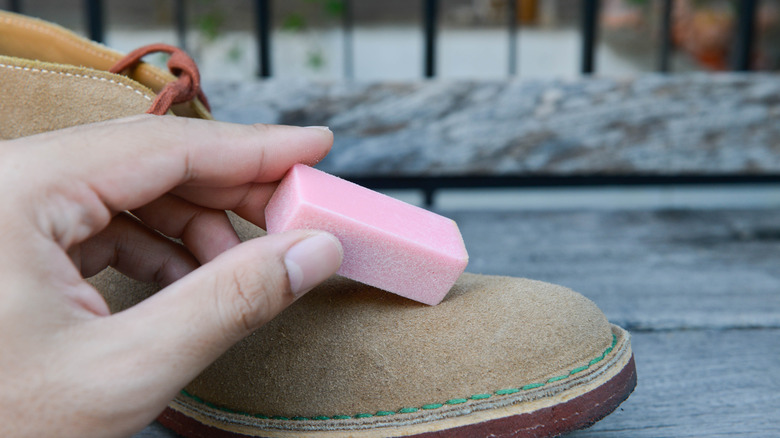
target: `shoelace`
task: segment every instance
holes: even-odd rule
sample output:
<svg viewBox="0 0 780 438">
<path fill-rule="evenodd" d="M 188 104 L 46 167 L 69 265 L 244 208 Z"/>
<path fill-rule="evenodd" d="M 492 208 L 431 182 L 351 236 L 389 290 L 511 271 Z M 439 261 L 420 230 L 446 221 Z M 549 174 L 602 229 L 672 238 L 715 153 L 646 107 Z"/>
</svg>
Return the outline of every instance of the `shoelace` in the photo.
<svg viewBox="0 0 780 438">
<path fill-rule="evenodd" d="M 171 54 L 167 64 L 170 71 L 177 79 L 167 84 L 158 94 L 151 106 L 147 111 L 148 114 L 163 115 L 167 113 L 172 105 L 189 101 L 197 97 L 210 112 L 210 108 L 205 96 L 200 87 L 200 77 L 198 68 L 194 60 L 181 49 L 167 44 L 158 43 L 141 47 L 129 53 L 109 70 L 112 73 L 119 74 L 137 66 L 143 57 L 151 53 L 162 52 Z"/>
</svg>

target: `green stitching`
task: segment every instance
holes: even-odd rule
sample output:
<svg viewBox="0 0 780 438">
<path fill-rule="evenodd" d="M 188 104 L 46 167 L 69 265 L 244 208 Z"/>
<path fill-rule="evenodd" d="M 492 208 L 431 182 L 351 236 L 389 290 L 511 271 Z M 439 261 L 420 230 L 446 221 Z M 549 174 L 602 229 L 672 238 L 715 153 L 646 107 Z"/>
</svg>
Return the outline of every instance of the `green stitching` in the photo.
<svg viewBox="0 0 780 438">
<path fill-rule="evenodd" d="M 599 356 L 601 357 L 594 358 L 594 359 L 590 361 L 588 365 L 590 366 L 594 365 L 604 359 L 604 356 Z"/>
<path fill-rule="evenodd" d="M 508 389 L 503 389 L 495 391 L 495 394 L 498 395 L 508 395 L 520 392 L 520 389 L 514 388 L 510 388 Z"/>
<path fill-rule="evenodd" d="M 397 413 L 394 411 L 379 411 L 374 415 L 379 416 L 384 416 L 393 415 Z"/>
<path fill-rule="evenodd" d="M 250 416 L 260 419 L 268 419 L 288 421 L 331 420 L 337 420 L 358 419 L 375 417 L 381 417 L 399 414 L 414 413 L 420 410 L 433 410 L 441 408 L 445 405 L 455 405 L 465 403 L 469 400 L 481 400 L 489 398 L 495 395 L 499 396 L 512 394 L 541 387 L 549 383 L 560 381 L 585 370 L 603 360 L 612 352 L 617 343 L 617 337 L 613 334 L 612 344 L 599 356 L 593 359 L 588 364 L 573 369 L 567 374 L 549 378 L 546 382 L 526 384 L 520 388 L 508 388 L 496 390 L 493 394 L 486 393 L 473 395 L 467 398 L 459 398 L 451 399 L 443 403 L 433 403 L 424 405 L 419 408 L 409 407 L 402 408 L 397 411 L 379 411 L 374 414 L 364 413 L 359 413 L 353 416 L 344 415 L 304 417 L 297 416 L 289 418 L 282 416 L 268 416 L 260 414 L 250 414 L 218 406 L 199 397 L 182 390 L 181 394 L 197 402 L 214 409 L 229 413 Z"/>
</svg>

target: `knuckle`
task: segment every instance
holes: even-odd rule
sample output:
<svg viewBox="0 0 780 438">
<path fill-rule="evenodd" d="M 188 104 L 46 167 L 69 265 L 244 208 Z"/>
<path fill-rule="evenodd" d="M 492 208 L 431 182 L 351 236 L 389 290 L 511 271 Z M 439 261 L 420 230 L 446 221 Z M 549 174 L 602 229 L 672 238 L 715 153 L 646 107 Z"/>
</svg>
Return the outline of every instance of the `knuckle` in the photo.
<svg viewBox="0 0 780 438">
<path fill-rule="evenodd" d="M 217 304 L 220 311 L 225 333 L 236 339 L 242 338 L 258 328 L 272 317 L 276 313 L 272 310 L 279 306 L 274 291 L 279 290 L 279 282 L 268 276 L 259 275 L 258 272 L 245 268 L 237 268 L 223 276 L 222 284 L 218 285 Z"/>
<path fill-rule="evenodd" d="M 261 123 L 258 123 L 250 125 L 259 135 L 265 135 L 269 133 L 272 129 L 273 125 Z"/>
</svg>

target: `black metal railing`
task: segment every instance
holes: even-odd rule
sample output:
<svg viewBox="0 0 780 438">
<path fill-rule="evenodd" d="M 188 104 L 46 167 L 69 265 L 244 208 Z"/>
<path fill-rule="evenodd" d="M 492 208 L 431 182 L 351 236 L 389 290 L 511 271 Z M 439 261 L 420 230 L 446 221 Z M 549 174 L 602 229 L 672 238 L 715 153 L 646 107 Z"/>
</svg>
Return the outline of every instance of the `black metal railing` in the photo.
<svg viewBox="0 0 780 438">
<path fill-rule="evenodd" d="M 595 70 L 595 48 L 597 40 L 597 32 L 598 28 L 597 23 L 600 7 L 600 0 L 582 0 L 583 9 L 581 12 L 582 22 L 581 27 L 582 31 L 581 58 L 581 72 L 584 74 L 592 74 Z"/>
<path fill-rule="evenodd" d="M 738 71 L 750 71 L 755 37 L 756 19 L 758 0 L 739 0 L 738 5 L 737 27 L 731 69 Z M 273 48 L 271 39 L 273 23 L 271 14 L 273 5 L 272 0 L 254 0 L 254 22 L 258 51 L 257 76 L 264 78 L 271 77 L 273 73 L 271 52 Z M 581 0 L 581 51 L 580 72 L 588 75 L 597 71 L 595 50 L 598 40 L 598 22 L 601 6 L 600 0 Z M 439 24 L 440 0 L 421 0 L 422 12 L 423 77 L 430 78 L 437 76 L 436 56 Z M 659 27 L 660 42 L 658 50 L 657 72 L 669 72 L 672 51 L 671 34 L 671 23 L 674 0 L 662 0 Z M 346 79 L 353 78 L 354 66 L 353 46 L 354 8 L 352 0 L 343 0 L 342 17 L 344 59 L 343 74 Z M 104 0 L 83 0 L 87 34 L 94 40 L 102 42 L 105 36 L 105 25 Z M 517 1 L 507 0 L 508 18 L 506 23 L 509 41 L 508 58 L 508 76 L 517 75 L 517 42 L 518 24 L 516 16 Z M 179 45 L 186 49 L 187 22 L 186 18 L 187 0 L 174 0 L 173 5 L 173 19 Z M 24 13 L 24 0 L 7 0 L 7 9 Z"/>
<path fill-rule="evenodd" d="M 363 176 L 338 175 L 359 185 L 377 190 L 417 190 L 422 194 L 424 206 L 429 207 L 434 206 L 436 193 L 443 189 L 485 189 L 530 188 L 593 187 L 638 187 L 703 186 L 776 185 L 780 184 L 780 175 L 776 174 L 672 174 L 664 175 L 642 174 L 602 174 L 595 173 L 567 175 L 563 174 L 529 175 L 524 174 L 498 175 L 485 174 L 479 175 L 429 175 L 411 176 L 407 175 Z"/>
<path fill-rule="evenodd" d="M 271 8 L 271 0 L 255 0 L 255 25 L 258 50 L 258 76 L 266 78 L 271 77 L 271 29 L 272 25 Z"/>
<path fill-rule="evenodd" d="M 757 6 L 758 0 L 743 0 L 737 3 L 740 5 L 738 20 L 738 29 L 736 34 L 737 40 L 735 55 L 733 62 L 733 69 L 739 71 L 749 71 L 751 67 L 752 52 L 755 36 L 755 27 Z"/>
</svg>

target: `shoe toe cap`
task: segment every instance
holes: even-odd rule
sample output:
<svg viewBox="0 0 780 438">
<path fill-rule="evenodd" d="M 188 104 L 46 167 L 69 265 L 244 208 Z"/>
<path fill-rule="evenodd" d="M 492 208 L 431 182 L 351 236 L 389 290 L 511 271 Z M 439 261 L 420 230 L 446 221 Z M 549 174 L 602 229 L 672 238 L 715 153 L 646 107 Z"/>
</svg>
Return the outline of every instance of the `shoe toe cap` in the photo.
<svg viewBox="0 0 780 438">
<path fill-rule="evenodd" d="M 561 379 L 603 354 L 613 341 L 611 327 L 602 313 L 591 301 L 567 288 L 533 280 L 464 274 L 443 302 L 436 306 L 426 306 L 343 278 L 334 278 L 305 296 L 271 322 L 231 349 L 185 389 L 188 393 L 231 411 L 255 415 L 310 418 L 398 412 L 402 410 L 417 410 L 527 387 L 537 387 L 551 379 Z"/>
</svg>

